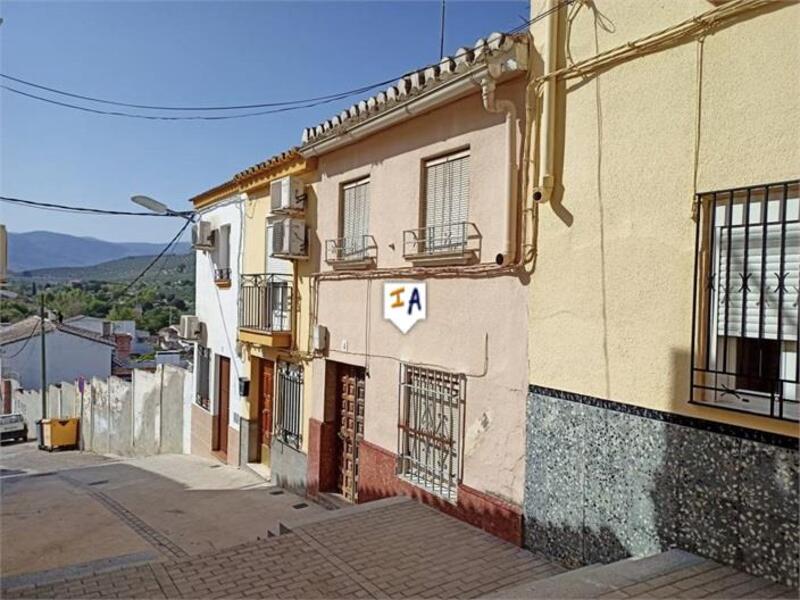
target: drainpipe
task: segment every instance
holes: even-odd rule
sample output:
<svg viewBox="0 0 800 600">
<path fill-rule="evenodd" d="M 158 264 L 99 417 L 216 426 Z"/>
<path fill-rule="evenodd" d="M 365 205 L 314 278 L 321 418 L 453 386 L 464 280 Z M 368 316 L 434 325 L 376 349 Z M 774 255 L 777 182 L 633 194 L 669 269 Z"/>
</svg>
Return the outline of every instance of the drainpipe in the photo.
<svg viewBox="0 0 800 600">
<path fill-rule="evenodd" d="M 490 113 L 506 113 L 507 175 L 505 184 L 506 214 L 506 235 L 504 251 L 496 257 L 497 264 L 503 266 L 513 264 L 516 256 L 517 218 L 517 198 L 516 129 L 516 108 L 513 102 L 509 100 L 499 100 L 495 99 L 496 79 L 500 74 L 501 66 L 496 64 L 489 64 L 488 77 L 481 79 L 480 83 L 482 91 L 483 107 Z"/>
<path fill-rule="evenodd" d="M 555 184 L 554 168 L 556 100 L 557 84 L 556 78 L 550 76 L 543 84 L 544 99 L 541 117 L 540 129 L 543 133 L 543 140 L 541 154 L 541 173 L 538 186 L 534 189 L 533 196 L 536 202 L 546 202 L 550 200 Z M 545 26 L 546 32 L 546 76 L 557 70 L 557 51 L 560 8 L 557 0 L 548 0 L 546 9 L 549 13 Z"/>
</svg>

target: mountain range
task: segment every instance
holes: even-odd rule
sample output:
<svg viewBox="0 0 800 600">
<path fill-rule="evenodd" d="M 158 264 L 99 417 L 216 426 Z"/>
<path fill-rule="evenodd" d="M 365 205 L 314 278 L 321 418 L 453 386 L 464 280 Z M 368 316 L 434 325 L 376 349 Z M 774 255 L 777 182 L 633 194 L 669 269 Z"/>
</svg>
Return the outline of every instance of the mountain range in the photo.
<svg viewBox="0 0 800 600">
<path fill-rule="evenodd" d="M 19 233 L 8 232 L 9 271 L 16 273 L 37 269 L 61 267 L 80 267 L 91 266 L 127 257 L 157 255 L 164 248 L 164 244 L 158 243 L 130 242 L 111 242 L 89 237 L 81 237 L 46 231 L 34 231 Z M 190 244 L 186 242 L 179 242 L 170 250 L 170 254 L 186 254 L 190 249 Z"/>
</svg>

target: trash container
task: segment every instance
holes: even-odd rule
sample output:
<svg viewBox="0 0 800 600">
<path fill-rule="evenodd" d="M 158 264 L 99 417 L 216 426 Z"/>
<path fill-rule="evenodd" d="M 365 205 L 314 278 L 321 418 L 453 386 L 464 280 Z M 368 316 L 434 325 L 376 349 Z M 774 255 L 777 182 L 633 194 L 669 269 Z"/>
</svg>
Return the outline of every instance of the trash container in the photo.
<svg viewBox="0 0 800 600">
<path fill-rule="evenodd" d="M 42 419 L 40 427 L 42 438 L 39 448 L 51 451 L 58 449 L 78 449 L 79 424 L 80 418 L 68 418 L 66 419 Z"/>
</svg>

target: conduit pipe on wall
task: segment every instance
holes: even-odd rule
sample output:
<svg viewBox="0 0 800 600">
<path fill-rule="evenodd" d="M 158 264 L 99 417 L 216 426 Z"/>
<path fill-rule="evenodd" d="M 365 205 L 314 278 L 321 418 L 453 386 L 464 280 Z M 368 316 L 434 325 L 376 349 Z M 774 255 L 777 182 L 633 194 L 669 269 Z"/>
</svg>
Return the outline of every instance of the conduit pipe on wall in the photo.
<svg viewBox="0 0 800 600">
<path fill-rule="evenodd" d="M 540 155 L 541 163 L 539 182 L 533 193 L 535 202 L 546 202 L 550 200 L 555 184 L 554 167 L 557 78 L 548 76 L 557 71 L 557 56 L 558 32 L 560 12 L 559 0 L 548 0 L 546 10 L 549 15 L 545 23 L 546 51 L 545 63 L 546 67 L 545 81 L 543 85 L 543 104 L 539 130 L 543 137 Z"/>
<path fill-rule="evenodd" d="M 484 109 L 491 113 L 506 113 L 507 172 L 505 183 L 506 219 L 506 233 L 503 253 L 498 255 L 496 261 L 498 265 L 505 266 L 511 264 L 515 261 L 517 249 L 517 180 L 518 166 L 516 162 L 516 126 L 517 116 L 515 104 L 509 100 L 497 100 L 495 96 L 496 86 L 496 79 L 500 74 L 500 65 L 489 64 L 488 77 L 483 78 L 480 82 Z"/>
</svg>

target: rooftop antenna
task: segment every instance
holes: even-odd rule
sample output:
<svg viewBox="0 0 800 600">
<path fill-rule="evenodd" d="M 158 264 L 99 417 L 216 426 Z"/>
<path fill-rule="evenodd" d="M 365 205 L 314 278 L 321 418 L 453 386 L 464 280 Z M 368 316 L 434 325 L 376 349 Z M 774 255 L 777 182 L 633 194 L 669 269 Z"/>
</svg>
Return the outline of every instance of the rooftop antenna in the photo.
<svg viewBox="0 0 800 600">
<path fill-rule="evenodd" d="M 445 6 L 446 0 L 441 0 L 441 14 L 440 39 L 440 55 L 439 59 L 442 60 L 444 56 L 444 49 L 445 27 Z"/>
</svg>

